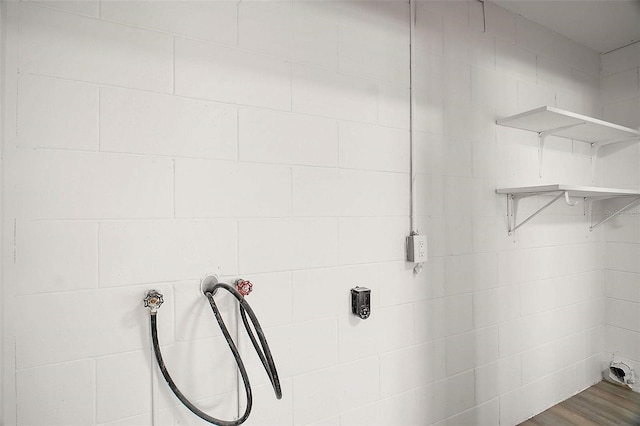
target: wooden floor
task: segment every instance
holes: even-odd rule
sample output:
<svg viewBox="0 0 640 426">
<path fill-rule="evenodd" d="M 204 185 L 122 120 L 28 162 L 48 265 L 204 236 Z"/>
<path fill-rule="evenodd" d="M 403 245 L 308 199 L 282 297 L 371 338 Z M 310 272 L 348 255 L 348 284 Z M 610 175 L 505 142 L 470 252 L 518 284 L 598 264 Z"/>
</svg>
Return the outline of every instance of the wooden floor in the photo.
<svg viewBox="0 0 640 426">
<path fill-rule="evenodd" d="M 640 393 L 636 393 L 628 389 L 605 381 L 601 382 L 557 405 L 524 422 L 519 426 L 598 426 L 619 425 L 640 426 Z"/>
</svg>

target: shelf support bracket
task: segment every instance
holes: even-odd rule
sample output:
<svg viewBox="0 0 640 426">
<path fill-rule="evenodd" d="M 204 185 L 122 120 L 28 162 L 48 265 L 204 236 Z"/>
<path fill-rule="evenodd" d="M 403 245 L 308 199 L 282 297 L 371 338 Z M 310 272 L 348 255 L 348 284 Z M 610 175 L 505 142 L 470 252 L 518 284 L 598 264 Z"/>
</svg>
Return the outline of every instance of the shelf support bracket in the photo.
<svg viewBox="0 0 640 426">
<path fill-rule="evenodd" d="M 547 136 L 555 134 L 557 132 L 561 131 L 582 125 L 586 124 L 586 122 L 581 122 L 577 123 L 560 127 L 539 132 L 538 133 L 539 157 L 539 177 L 543 177 L 542 176 L 543 154 L 545 142 Z"/>
<path fill-rule="evenodd" d="M 620 208 L 611 214 L 607 215 L 602 219 L 596 223 L 590 226 L 590 231 L 591 231 L 600 225 L 605 223 L 613 218 L 617 216 L 640 201 L 640 196 L 639 196 L 635 198 L 630 202 L 624 206 Z"/>
<path fill-rule="evenodd" d="M 549 134 L 546 132 L 539 132 L 538 135 L 538 151 L 539 173 L 539 177 L 542 178 L 543 157 L 544 147 L 546 136 Z"/>
<path fill-rule="evenodd" d="M 584 210 L 583 215 L 589 218 L 589 220 L 591 219 L 592 211 L 592 204 L 593 206 L 592 200 L 586 197 L 583 198 L 584 202 Z"/>
<path fill-rule="evenodd" d="M 621 143 L 632 142 L 636 142 L 640 141 L 640 139 L 636 138 L 624 138 L 626 139 L 621 139 L 604 142 L 591 143 L 591 154 L 592 176 L 592 181 L 595 182 L 596 178 L 596 166 L 598 157 L 598 153 L 601 147 L 609 145 Z"/>
<path fill-rule="evenodd" d="M 515 194 L 507 194 L 508 202 L 507 207 L 509 218 L 509 226 L 508 235 L 512 235 L 514 231 L 532 219 L 543 211 L 558 200 L 564 196 L 568 203 L 569 203 L 569 195 L 567 191 L 563 191 L 535 212 L 518 224 L 516 224 L 516 219 L 514 209 L 514 203 L 516 200 Z M 575 204 L 569 204 L 571 205 L 576 205 Z"/>
</svg>

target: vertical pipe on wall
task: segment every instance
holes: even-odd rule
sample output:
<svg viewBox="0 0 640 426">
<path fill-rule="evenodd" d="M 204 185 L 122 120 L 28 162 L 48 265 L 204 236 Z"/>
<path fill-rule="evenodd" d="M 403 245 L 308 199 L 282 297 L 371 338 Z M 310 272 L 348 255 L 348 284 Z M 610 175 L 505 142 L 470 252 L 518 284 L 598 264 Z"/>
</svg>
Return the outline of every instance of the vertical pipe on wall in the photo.
<svg viewBox="0 0 640 426">
<path fill-rule="evenodd" d="M 414 125 L 415 101 L 413 91 L 413 77 L 414 73 L 413 52 L 413 45 L 415 37 L 415 2 L 409 0 L 409 88 L 409 130 L 410 152 L 410 233 L 413 234 L 418 232 L 416 224 L 417 206 L 416 178 L 415 163 L 415 152 L 414 133 L 413 129 Z"/>
<path fill-rule="evenodd" d="M 5 98 L 4 94 L 5 90 L 5 82 L 4 78 L 5 74 L 5 36 L 6 26 L 4 21 L 5 17 L 4 7 L 6 2 L 0 2 L 0 189 L 2 186 L 2 177 L 4 169 L 4 164 L 2 160 L 4 156 L 4 126 Z M 0 317 L 0 384 L 5 383 L 4 376 L 4 330 L 2 324 L 7 323 Z M 3 291 L 4 286 L 2 262 L 0 260 L 0 311 L 4 313 L 6 310 L 3 305 L 4 302 Z M 4 411 L 3 386 L 0 385 L 0 413 Z M 4 203 L 3 197 L 0 195 L 0 224 L 3 223 L 2 218 L 2 214 Z M 2 246 L 4 245 L 1 235 L 2 226 L 0 226 L 0 257 L 4 251 Z M 0 424 L 3 424 L 4 420 L 1 414 L 0 415 Z M 0 191 L 1 195 L 5 191 Z"/>
<path fill-rule="evenodd" d="M 417 202 L 416 173 L 415 159 L 416 157 L 415 149 L 414 126 L 415 121 L 414 117 L 416 109 L 415 107 L 414 86 L 413 82 L 414 74 L 414 46 L 416 22 L 416 1 L 408 0 L 409 10 L 409 133 L 410 153 L 409 157 L 410 181 L 410 236 L 414 236 L 419 234 L 417 223 Z M 414 274 L 420 273 L 422 269 L 424 261 L 417 260 L 409 254 L 409 239 L 407 239 L 407 260 L 416 262 L 413 269 Z"/>
</svg>

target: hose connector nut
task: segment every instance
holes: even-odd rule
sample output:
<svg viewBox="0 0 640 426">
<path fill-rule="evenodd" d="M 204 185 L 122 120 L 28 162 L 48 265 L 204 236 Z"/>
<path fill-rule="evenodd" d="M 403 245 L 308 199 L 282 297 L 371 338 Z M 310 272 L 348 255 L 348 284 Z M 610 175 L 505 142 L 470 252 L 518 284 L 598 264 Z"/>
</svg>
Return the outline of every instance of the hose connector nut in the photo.
<svg viewBox="0 0 640 426">
<path fill-rule="evenodd" d="M 238 291 L 242 296 L 246 296 L 250 294 L 251 293 L 253 289 L 253 285 L 250 281 L 241 279 L 238 279 L 235 284 Z"/>
<path fill-rule="evenodd" d="M 161 293 L 156 290 L 150 290 L 144 299 L 144 307 L 147 307 L 153 315 L 158 310 L 164 301 Z"/>
</svg>

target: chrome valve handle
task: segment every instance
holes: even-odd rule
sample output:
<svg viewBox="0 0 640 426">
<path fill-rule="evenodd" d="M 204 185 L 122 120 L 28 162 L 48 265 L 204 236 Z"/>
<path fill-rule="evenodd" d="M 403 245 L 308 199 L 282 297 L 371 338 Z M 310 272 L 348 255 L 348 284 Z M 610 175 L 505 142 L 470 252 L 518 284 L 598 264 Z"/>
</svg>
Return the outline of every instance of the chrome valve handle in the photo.
<svg viewBox="0 0 640 426">
<path fill-rule="evenodd" d="M 144 299 L 144 307 L 148 307 L 153 315 L 159 309 L 163 302 L 163 295 L 156 290 L 150 290 Z"/>
</svg>

